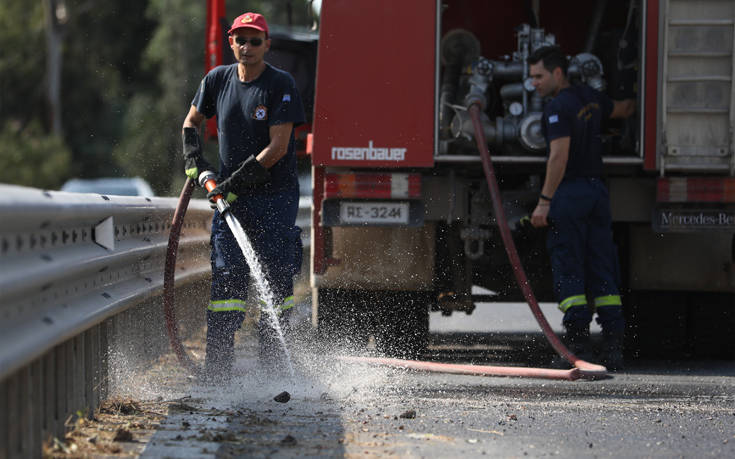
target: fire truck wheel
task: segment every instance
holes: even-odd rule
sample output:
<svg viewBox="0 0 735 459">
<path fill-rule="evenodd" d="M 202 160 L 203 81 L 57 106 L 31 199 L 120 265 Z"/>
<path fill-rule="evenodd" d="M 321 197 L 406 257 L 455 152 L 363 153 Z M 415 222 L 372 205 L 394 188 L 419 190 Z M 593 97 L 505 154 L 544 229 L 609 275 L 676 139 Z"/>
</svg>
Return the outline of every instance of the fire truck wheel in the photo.
<svg viewBox="0 0 735 459">
<path fill-rule="evenodd" d="M 735 359 L 735 336 L 732 332 L 735 327 L 735 294 L 723 292 L 693 292 L 647 291 L 637 290 L 624 297 L 624 303 L 626 310 L 626 341 L 625 345 L 627 357 L 642 358 L 702 358 Z"/>
<path fill-rule="evenodd" d="M 363 351 L 368 342 L 369 335 L 372 330 L 372 320 L 366 305 L 365 296 L 358 291 L 341 289 L 313 289 L 313 317 L 316 317 L 316 324 L 319 337 L 327 350 L 343 352 L 358 352 Z"/>
<path fill-rule="evenodd" d="M 410 359 L 418 358 L 425 352 L 428 344 L 429 328 L 429 313 L 428 308 L 430 297 L 426 292 L 384 292 L 380 299 L 378 308 L 380 312 L 375 335 L 376 347 L 379 352 L 387 356 Z"/>
</svg>

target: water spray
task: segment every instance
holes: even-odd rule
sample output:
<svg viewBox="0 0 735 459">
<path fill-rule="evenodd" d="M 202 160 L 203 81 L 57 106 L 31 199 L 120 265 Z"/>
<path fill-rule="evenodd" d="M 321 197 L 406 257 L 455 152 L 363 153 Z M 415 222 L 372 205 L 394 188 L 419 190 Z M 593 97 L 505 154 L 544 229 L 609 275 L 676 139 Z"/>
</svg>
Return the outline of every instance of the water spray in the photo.
<svg viewBox="0 0 735 459">
<path fill-rule="evenodd" d="M 254 279 L 261 306 L 261 312 L 265 313 L 270 324 L 276 332 L 280 344 L 285 355 L 290 377 L 295 377 L 289 353 L 276 311 L 274 307 L 275 300 L 262 268 L 261 264 L 242 226 L 232 213 L 228 202 L 220 193 L 212 198 L 217 206 L 220 216 L 224 218 L 237 242 L 247 262 Z M 200 185 L 210 192 L 216 188 L 215 175 L 212 171 L 205 171 L 199 177 Z"/>
<path fill-rule="evenodd" d="M 263 271 L 262 266 L 252 245 L 240 223 L 231 212 L 229 204 L 222 195 L 215 195 L 213 199 L 222 218 L 224 218 L 237 242 L 247 262 L 254 279 L 257 293 L 261 304 L 261 312 L 266 314 L 267 320 L 275 331 L 283 351 L 291 379 L 295 378 L 291 358 L 275 308 L 275 298 Z M 191 179 L 187 179 L 175 213 L 169 238 L 169 243 L 164 278 L 164 310 L 171 344 L 181 364 L 191 372 L 197 374 L 202 371 L 193 362 L 184 349 L 178 336 L 178 330 L 175 318 L 173 298 L 173 277 L 180 230 L 188 203 L 194 186 Z M 215 174 L 209 170 L 199 175 L 199 184 L 210 192 L 216 188 Z"/>
</svg>

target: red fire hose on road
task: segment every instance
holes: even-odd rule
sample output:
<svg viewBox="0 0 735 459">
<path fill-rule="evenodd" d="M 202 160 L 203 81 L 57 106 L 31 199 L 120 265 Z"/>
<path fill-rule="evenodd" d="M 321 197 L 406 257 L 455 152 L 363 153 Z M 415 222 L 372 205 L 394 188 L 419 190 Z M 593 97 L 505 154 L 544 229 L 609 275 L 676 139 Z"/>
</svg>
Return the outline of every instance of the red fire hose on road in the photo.
<svg viewBox="0 0 735 459">
<path fill-rule="evenodd" d="M 491 366 L 468 364 L 454 364 L 375 357 L 347 356 L 341 356 L 337 359 L 347 363 L 357 363 L 370 364 L 422 371 L 479 376 L 502 376 L 565 380 L 573 381 L 587 376 L 577 367 L 566 370 L 522 367 L 500 366 Z"/>
<path fill-rule="evenodd" d="M 480 119 L 480 106 L 475 103 L 468 107 L 474 129 L 476 143 L 480 152 L 497 222 L 506 251 L 512 266 L 515 277 L 525 299 L 548 341 L 558 354 L 581 371 L 583 376 L 594 377 L 607 375 L 607 369 L 603 366 L 587 362 L 574 355 L 561 341 L 553 331 L 541 310 L 531 288 L 522 265 L 509 228 L 502 204 L 501 197 L 493 165 Z"/>
</svg>

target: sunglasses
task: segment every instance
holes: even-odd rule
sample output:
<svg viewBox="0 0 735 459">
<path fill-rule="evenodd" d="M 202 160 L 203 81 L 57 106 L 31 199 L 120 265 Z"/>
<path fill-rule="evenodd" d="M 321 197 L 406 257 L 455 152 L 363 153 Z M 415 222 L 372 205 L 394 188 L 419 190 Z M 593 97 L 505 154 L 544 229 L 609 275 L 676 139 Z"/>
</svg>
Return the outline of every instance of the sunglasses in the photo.
<svg viewBox="0 0 735 459">
<path fill-rule="evenodd" d="M 249 39 L 244 37 L 239 36 L 234 39 L 234 40 L 238 46 L 243 46 L 249 43 L 250 43 L 251 46 L 256 47 L 260 46 L 263 42 L 263 39 L 259 37 L 254 37 Z"/>
</svg>

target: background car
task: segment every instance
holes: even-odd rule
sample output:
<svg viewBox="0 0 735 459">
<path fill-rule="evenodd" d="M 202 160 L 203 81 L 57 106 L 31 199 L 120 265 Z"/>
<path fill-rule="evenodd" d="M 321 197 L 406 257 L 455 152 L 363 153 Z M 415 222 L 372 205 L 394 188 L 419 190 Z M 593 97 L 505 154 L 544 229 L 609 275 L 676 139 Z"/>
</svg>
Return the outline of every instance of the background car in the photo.
<svg viewBox="0 0 735 459">
<path fill-rule="evenodd" d="M 139 177 L 128 178 L 112 177 L 89 179 L 70 179 L 61 187 L 61 191 L 84 193 L 95 193 L 107 195 L 136 196 L 154 196 L 154 192 L 148 183 L 143 179 Z"/>
</svg>

